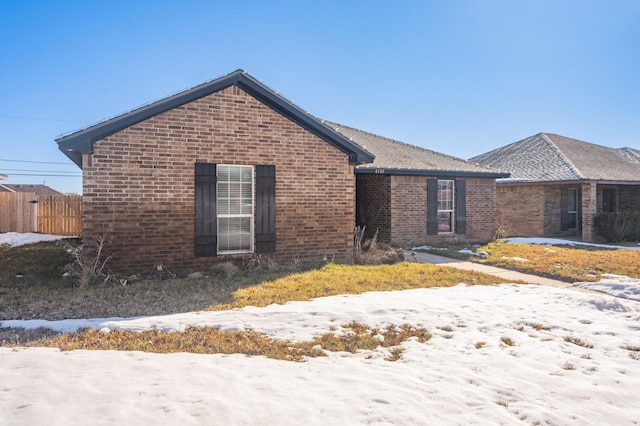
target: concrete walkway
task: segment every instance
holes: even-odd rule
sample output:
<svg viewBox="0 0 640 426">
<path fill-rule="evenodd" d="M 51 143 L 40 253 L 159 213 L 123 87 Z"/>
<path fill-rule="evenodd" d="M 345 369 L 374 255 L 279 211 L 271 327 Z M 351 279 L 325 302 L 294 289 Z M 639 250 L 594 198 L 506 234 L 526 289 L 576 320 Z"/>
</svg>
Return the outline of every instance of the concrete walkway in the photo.
<svg viewBox="0 0 640 426">
<path fill-rule="evenodd" d="M 492 266 L 435 255 L 428 253 L 413 251 L 405 251 L 405 257 L 407 261 L 433 264 L 467 270 L 475 271 L 497 276 L 503 278 L 505 283 L 520 281 L 527 283 L 562 288 L 569 288 L 578 291 L 603 294 L 596 291 L 575 287 L 570 283 L 504 269 Z"/>
</svg>

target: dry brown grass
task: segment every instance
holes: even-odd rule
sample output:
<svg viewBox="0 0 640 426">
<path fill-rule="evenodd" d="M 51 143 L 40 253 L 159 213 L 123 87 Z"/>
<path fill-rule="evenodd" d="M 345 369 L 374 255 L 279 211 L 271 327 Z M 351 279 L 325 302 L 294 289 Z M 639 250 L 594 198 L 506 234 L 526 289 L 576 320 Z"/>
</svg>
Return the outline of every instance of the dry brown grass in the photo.
<svg viewBox="0 0 640 426">
<path fill-rule="evenodd" d="M 461 282 L 472 284 L 498 284 L 500 279 L 487 275 L 431 265 L 411 263 L 377 266 L 352 266 L 328 264 L 320 268 L 316 265 L 294 265 L 296 273 L 285 267 L 275 267 L 267 261 L 247 269 L 224 263 L 197 278 L 160 280 L 127 278 L 126 284 L 111 282 L 79 286 L 75 278 L 62 279 L 62 273 L 73 258 L 60 243 L 41 243 L 16 248 L 0 247 L 0 319 L 39 319 L 56 320 L 69 318 L 121 317 L 160 315 L 209 309 L 217 310 L 250 305 L 263 306 L 273 303 L 285 303 L 291 300 L 302 300 L 331 295 L 455 285 Z M 8 344 L 20 344 L 51 337 L 52 332 L 44 329 L 32 330 L 1 328 L 0 340 Z"/>
<path fill-rule="evenodd" d="M 394 265 L 360 266 L 328 264 L 319 269 L 287 276 L 256 286 L 239 289 L 235 292 L 231 303 L 213 307 L 209 309 L 228 309 L 246 306 L 266 306 L 274 303 L 281 304 L 291 301 L 303 301 L 320 297 L 343 294 L 358 294 L 371 291 L 387 291 L 435 287 L 448 287 L 463 283 L 474 285 L 487 285 L 498 284 L 504 281 L 497 277 L 471 271 L 466 271 L 433 265 L 406 262 Z"/>
<path fill-rule="evenodd" d="M 167 333 L 155 330 L 141 332 L 121 331 L 102 332 L 92 329 L 46 338 L 28 343 L 28 346 L 41 346 L 58 348 L 64 351 L 75 350 L 105 350 L 140 351 L 158 353 L 169 353 L 184 352 L 200 354 L 243 354 L 253 356 L 262 356 L 280 360 L 303 361 L 305 357 L 314 357 L 325 356 L 325 351 L 355 353 L 360 350 L 375 350 L 380 347 L 390 348 L 389 355 L 386 359 L 393 362 L 401 358 L 402 351 L 401 344 L 410 338 L 415 338 L 419 342 L 424 343 L 432 337 L 426 330 L 408 325 L 392 326 L 382 329 L 372 328 L 356 322 L 344 325 L 342 334 L 328 333 L 307 342 L 294 342 L 278 340 L 251 331 L 233 332 L 223 332 L 210 328 L 189 328 L 182 332 Z M 12 346 L 11 342 L 5 342 L 6 345 Z"/>
<path fill-rule="evenodd" d="M 569 282 L 588 281 L 599 281 L 604 273 L 624 275 L 634 278 L 640 278 L 640 250 L 589 248 L 585 246 L 548 246 L 523 244 L 513 244 L 497 241 L 476 249 L 489 253 L 489 257 L 483 260 L 471 259 L 472 261 L 488 263 L 497 266 L 533 274 L 551 277 Z M 518 258 L 528 261 L 515 260 Z"/>
</svg>

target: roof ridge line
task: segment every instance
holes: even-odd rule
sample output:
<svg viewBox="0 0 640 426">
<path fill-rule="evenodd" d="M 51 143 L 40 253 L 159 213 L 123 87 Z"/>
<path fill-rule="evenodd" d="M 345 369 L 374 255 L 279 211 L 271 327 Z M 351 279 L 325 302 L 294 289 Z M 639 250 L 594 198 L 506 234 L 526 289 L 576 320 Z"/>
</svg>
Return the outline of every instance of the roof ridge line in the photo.
<svg viewBox="0 0 640 426">
<path fill-rule="evenodd" d="M 563 162 L 564 161 L 568 166 L 571 170 L 577 174 L 580 179 L 584 179 L 584 175 L 577 167 L 564 153 L 555 143 L 545 132 L 541 132 L 540 134 L 545 141 L 553 148 Z M 556 135 L 559 136 L 561 135 Z"/>
<path fill-rule="evenodd" d="M 624 156 L 629 156 L 633 158 L 638 161 L 640 161 L 640 153 L 633 148 L 631 147 L 624 147 L 616 149 L 618 152 L 622 152 Z"/>
</svg>

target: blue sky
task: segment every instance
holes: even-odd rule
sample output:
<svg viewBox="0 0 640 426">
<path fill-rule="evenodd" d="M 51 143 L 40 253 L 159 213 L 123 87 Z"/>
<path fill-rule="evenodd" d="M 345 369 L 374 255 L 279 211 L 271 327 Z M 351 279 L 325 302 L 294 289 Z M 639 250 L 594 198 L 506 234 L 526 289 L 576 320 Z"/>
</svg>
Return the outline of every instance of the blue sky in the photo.
<svg viewBox="0 0 640 426">
<path fill-rule="evenodd" d="M 613 147 L 640 147 L 640 0 L 569 0 L 315 1 L 37 1 L 3 0 L 0 23 L 0 172 L 10 176 L 4 183 L 44 183 L 63 192 L 81 192 L 80 170 L 57 149 L 56 137 L 241 68 L 315 116 L 466 159 L 543 131 Z M 72 177 L 57 177 L 61 172 Z"/>
</svg>

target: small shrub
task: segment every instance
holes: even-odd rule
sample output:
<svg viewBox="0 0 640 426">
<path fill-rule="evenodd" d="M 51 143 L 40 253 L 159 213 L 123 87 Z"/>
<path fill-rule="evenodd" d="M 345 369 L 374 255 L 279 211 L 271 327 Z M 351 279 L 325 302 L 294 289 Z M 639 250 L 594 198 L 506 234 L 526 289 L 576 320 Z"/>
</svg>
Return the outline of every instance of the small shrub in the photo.
<svg viewBox="0 0 640 426">
<path fill-rule="evenodd" d="M 625 211 L 623 212 L 608 212 L 597 215 L 595 219 L 595 225 L 597 233 L 603 237 L 609 242 L 632 241 L 640 240 L 640 211 Z"/>
<path fill-rule="evenodd" d="M 106 234 L 95 234 L 84 239 L 82 245 L 75 247 L 69 243 L 65 243 L 68 251 L 74 256 L 75 260 L 70 266 L 70 273 L 74 276 L 78 277 L 78 282 L 80 288 L 93 284 L 110 281 L 110 275 L 106 273 L 106 268 L 108 263 L 114 254 L 107 255 L 105 252 L 106 238 Z"/>
<path fill-rule="evenodd" d="M 392 247 L 388 245 L 378 243 L 378 230 L 371 239 L 365 240 L 365 227 L 356 227 L 354 238 L 354 256 L 356 264 L 367 265 L 396 264 L 405 260 L 403 249 Z"/>
<path fill-rule="evenodd" d="M 223 275 L 227 279 L 231 279 L 239 272 L 239 268 L 233 262 L 227 261 L 222 263 L 216 264 L 213 268 L 212 266 L 212 271 L 217 272 Z"/>
<path fill-rule="evenodd" d="M 273 271 L 280 270 L 281 266 L 277 263 L 270 257 L 265 255 L 259 254 L 255 254 L 243 258 L 243 262 L 240 269 L 247 271 Z"/>
<path fill-rule="evenodd" d="M 487 343 L 480 341 L 482 342 L 478 342 L 475 344 L 475 348 L 478 349 L 482 349 L 485 345 Z"/>
</svg>

